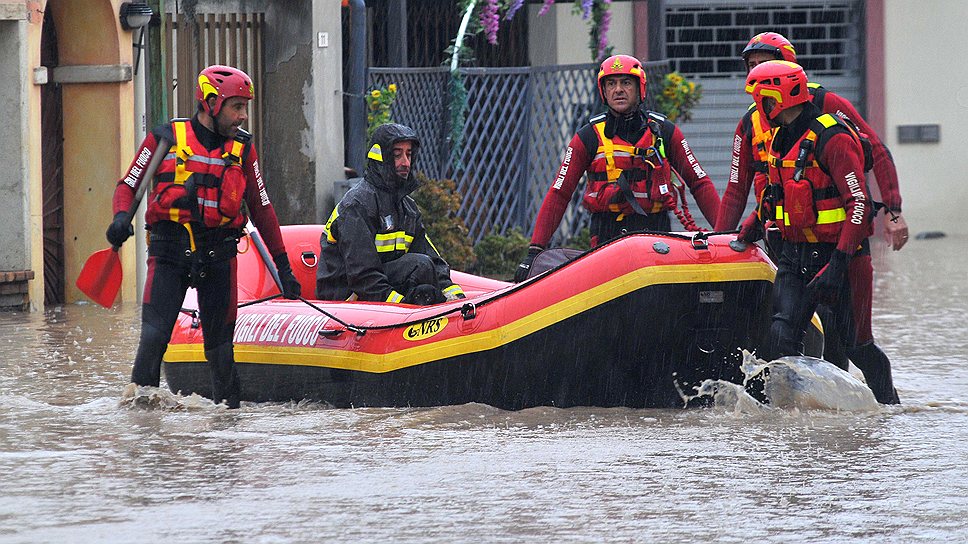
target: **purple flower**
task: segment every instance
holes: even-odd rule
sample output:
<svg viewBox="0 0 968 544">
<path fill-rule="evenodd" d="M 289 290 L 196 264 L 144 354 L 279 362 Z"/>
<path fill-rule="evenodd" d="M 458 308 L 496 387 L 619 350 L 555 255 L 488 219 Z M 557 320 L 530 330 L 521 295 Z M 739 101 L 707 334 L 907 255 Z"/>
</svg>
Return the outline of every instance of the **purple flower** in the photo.
<svg viewBox="0 0 968 544">
<path fill-rule="evenodd" d="M 507 10 L 505 16 L 505 20 L 511 20 L 515 14 L 523 5 L 525 0 L 512 0 L 512 1 Z"/>
<path fill-rule="evenodd" d="M 604 58 L 604 53 L 608 45 L 608 37 L 607 35 L 610 23 L 611 16 L 611 12 L 607 5 L 611 3 L 611 0 L 604 0 L 603 11 L 599 28 L 598 57 L 600 59 Z"/>
<path fill-rule="evenodd" d="M 593 6 L 596 0 L 581 0 L 582 18 L 587 19 L 591 17 L 592 13 Z"/>
<path fill-rule="evenodd" d="M 480 22 L 484 30 L 487 41 L 493 45 L 497 45 L 497 36 L 500 20 L 498 13 L 498 0 L 487 0 L 481 9 L 480 16 Z"/>
<path fill-rule="evenodd" d="M 555 0 L 544 0 L 544 3 L 541 8 L 539 12 L 539 15 L 545 15 L 550 9 L 553 4 L 554 4 Z"/>
</svg>

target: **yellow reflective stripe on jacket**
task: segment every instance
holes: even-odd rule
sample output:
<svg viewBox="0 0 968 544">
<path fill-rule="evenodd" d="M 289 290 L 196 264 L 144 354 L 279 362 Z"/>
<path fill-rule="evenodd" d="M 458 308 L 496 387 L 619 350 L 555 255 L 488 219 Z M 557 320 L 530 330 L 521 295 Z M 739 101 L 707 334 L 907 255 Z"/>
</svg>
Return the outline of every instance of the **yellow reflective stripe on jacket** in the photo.
<svg viewBox="0 0 968 544">
<path fill-rule="evenodd" d="M 432 249 L 439 255 L 440 255 L 440 253 L 435 246 L 426 233 L 425 234 L 425 239 Z"/>
<path fill-rule="evenodd" d="M 339 216 L 338 210 L 339 210 L 338 204 L 334 209 L 329 218 L 323 229 L 328 243 L 336 244 L 334 243 L 338 242 L 332 234 L 331 227 L 333 223 Z"/>
<path fill-rule="evenodd" d="M 829 224 L 846 221 L 846 211 L 843 207 L 826 210 L 819 210 L 817 213 L 817 218 L 816 225 Z M 788 226 L 790 225 L 789 216 L 784 210 L 782 205 L 778 205 L 776 208 L 776 221 L 783 221 L 783 224 Z"/>
<path fill-rule="evenodd" d="M 462 289 L 458 284 L 454 284 L 442 290 L 444 295 L 449 297 L 454 296 L 461 294 L 465 294 Z"/>
<path fill-rule="evenodd" d="M 383 162 L 382 152 L 381 145 L 374 143 L 370 149 L 367 156 L 369 159 L 373 159 L 380 162 Z"/>
<path fill-rule="evenodd" d="M 817 224 L 829 224 L 838 222 L 842 222 L 846 220 L 846 210 L 842 207 L 828 210 L 822 210 L 818 211 Z"/>
<path fill-rule="evenodd" d="M 404 231 L 397 231 L 389 233 L 376 234 L 375 239 L 375 245 L 378 252 L 408 251 L 413 241 L 413 236 L 409 235 Z"/>
<path fill-rule="evenodd" d="M 386 300 L 386 302 L 395 303 L 401 303 L 404 297 L 401 294 L 394 290 L 392 290 Z"/>
</svg>

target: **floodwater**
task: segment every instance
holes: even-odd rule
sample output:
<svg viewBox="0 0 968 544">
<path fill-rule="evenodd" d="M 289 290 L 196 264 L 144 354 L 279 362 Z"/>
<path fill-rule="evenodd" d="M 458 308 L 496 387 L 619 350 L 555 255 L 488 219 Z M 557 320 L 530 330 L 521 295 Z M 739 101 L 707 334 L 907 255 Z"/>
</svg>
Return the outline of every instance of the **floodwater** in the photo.
<svg viewBox="0 0 968 544">
<path fill-rule="evenodd" d="M 968 311 L 968 256 L 964 236 L 912 242 L 899 253 L 876 250 L 875 335 L 892 360 L 902 406 L 850 413 L 819 410 L 741 409 L 736 405 L 693 410 L 567 409 L 540 408 L 511 413 L 480 405 L 416 409 L 332 409 L 316 404 L 247 405 L 230 412 L 201 399 L 180 399 L 177 407 L 145 408 L 119 402 L 138 337 L 138 308 L 134 305 L 111 310 L 80 304 L 51 309 L 42 314 L 3 313 L 0 321 L 0 542 L 487 542 L 964 542 L 968 540 L 968 341 L 964 317 Z"/>
</svg>

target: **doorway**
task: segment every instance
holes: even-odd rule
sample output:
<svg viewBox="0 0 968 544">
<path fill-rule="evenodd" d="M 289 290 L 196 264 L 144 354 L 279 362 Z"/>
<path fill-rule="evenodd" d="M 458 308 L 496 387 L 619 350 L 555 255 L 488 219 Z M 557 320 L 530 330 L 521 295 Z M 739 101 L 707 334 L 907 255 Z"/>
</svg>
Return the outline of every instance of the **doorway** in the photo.
<svg viewBox="0 0 968 544">
<path fill-rule="evenodd" d="M 42 160 L 43 230 L 45 305 L 61 304 L 65 302 L 64 202 L 63 149 L 63 107 L 61 85 L 50 82 L 41 88 Z M 49 10 L 45 11 L 41 42 L 41 64 L 49 70 L 58 65 L 58 48 L 56 31 L 51 14 Z"/>
</svg>

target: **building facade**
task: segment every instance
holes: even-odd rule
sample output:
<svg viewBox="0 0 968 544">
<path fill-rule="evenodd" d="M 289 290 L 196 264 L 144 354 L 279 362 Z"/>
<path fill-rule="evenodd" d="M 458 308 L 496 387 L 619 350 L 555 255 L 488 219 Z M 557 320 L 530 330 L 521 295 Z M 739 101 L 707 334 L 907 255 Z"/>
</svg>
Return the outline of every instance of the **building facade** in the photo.
<svg viewBox="0 0 968 544">
<path fill-rule="evenodd" d="M 732 130 L 749 101 L 743 91 L 738 47 L 755 32 L 774 29 L 790 34 L 813 79 L 854 100 L 891 149 L 898 168 L 906 218 L 914 233 L 935 229 L 963 235 L 968 229 L 958 219 L 968 200 L 961 183 L 967 155 L 954 149 L 968 127 L 968 74 L 945 52 L 968 13 L 968 4 L 955 0 L 939 0 L 915 5 L 901 0 L 803 0 L 795 5 L 767 0 L 614 0 L 609 38 L 617 52 L 630 52 L 645 60 L 671 59 L 677 69 L 701 82 L 706 92 L 700 108 L 684 128 L 721 191 L 724 185 Z M 106 247 L 103 232 L 111 217 L 111 194 L 150 118 L 142 104 L 144 63 L 136 57 L 138 34 L 119 24 L 119 0 L 0 0 L 0 117 L 8 124 L 0 134 L 0 192 L 6 205 L 0 208 L 0 307 L 42 309 L 44 305 L 82 300 L 73 283 L 89 254 Z M 261 132 L 268 186 L 283 223 L 322 221 L 332 207 L 333 182 L 343 178 L 344 42 L 340 19 L 347 11 L 339 2 L 280 0 L 196 1 L 179 3 L 186 15 L 259 11 L 264 17 L 264 49 L 260 54 L 265 101 Z M 541 2 L 529 3 L 524 27 L 530 65 L 588 63 L 587 26 L 562 0 L 549 14 L 538 17 Z M 143 243 L 125 245 L 121 252 L 125 275 L 120 300 L 137 301 L 138 265 L 144 261 Z M 400 9 L 401 0 L 368 1 L 372 9 Z M 160 10 L 173 15 L 174 3 L 152 1 Z M 171 107 L 166 116 L 192 114 Z M 206 51 L 192 61 L 205 62 Z"/>
</svg>

